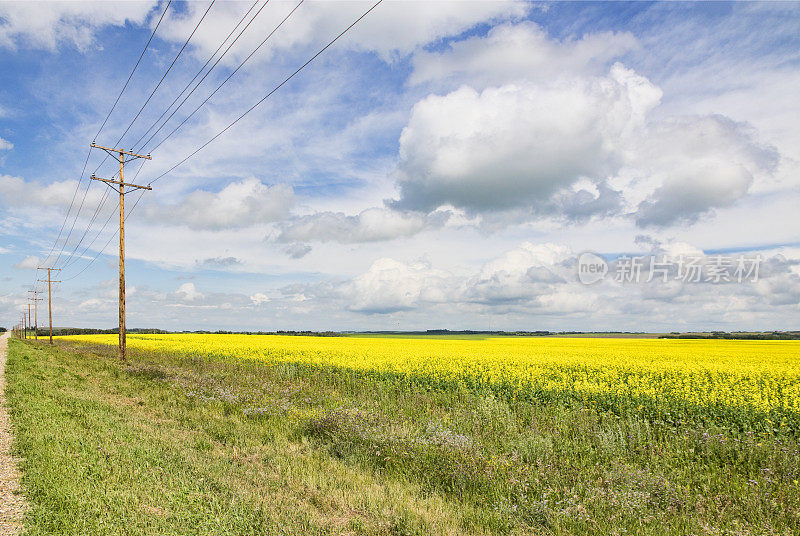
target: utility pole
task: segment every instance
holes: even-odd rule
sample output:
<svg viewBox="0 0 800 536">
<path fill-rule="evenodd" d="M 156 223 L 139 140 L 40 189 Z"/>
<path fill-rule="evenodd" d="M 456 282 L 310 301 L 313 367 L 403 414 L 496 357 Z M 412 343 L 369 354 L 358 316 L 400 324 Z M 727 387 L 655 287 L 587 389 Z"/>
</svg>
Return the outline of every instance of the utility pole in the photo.
<svg viewBox="0 0 800 536">
<path fill-rule="evenodd" d="M 51 268 L 36 268 L 39 270 L 47 270 L 48 274 L 48 277 L 46 281 L 42 280 L 37 281 L 48 283 L 48 301 L 49 323 L 49 341 L 51 345 L 53 344 L 52 333 L 52 290 L 51 286 L 53 282 L 57 283 L 61 281 L 52 281 L 52 277 L 51 273 L 53 270 L 58 271 L 61 269 Z"/>
<path fill-rule="evenodd" d="M 103 179 L 92 175 L 91 179 L 103 182 L 119 193 L 119 355 L 122 362 L 126 361 L 125 289 L 125 242 L 124 223 L 125 219 L 124 206 L 124 194 L 140 189 L 153 190 L 148 186 L 142 186 L 124 182 L 124 164 L 138 158 L 151 159 L 150 155 L 141 155 L 120 149 L 109 148 L 91 143 L 92 147 L 104 150 L 108 154 L 114 158 L 118 152 L 119 166 L 119 180 Z M 132 188 L 126 191 L 125 186 Z M 131 157 L 126 160 L 125 155 Z"/>
<path fill-rule="evenodd" d="M 34 305 L 34 339 L 38 341 L 38 301 L 42 301 L 42 299 L 37 297 L 39 293 L 36 289 L 29 291 L 29 293 L 33 293 L 34 297 L 32 298 Z"/>
<path fill-rule="evenodd" d="M 23 311 L 22 317 L 23 335 L 23 339 L 27 339 L 27 332 L 26 317 Z"/>
</svg>

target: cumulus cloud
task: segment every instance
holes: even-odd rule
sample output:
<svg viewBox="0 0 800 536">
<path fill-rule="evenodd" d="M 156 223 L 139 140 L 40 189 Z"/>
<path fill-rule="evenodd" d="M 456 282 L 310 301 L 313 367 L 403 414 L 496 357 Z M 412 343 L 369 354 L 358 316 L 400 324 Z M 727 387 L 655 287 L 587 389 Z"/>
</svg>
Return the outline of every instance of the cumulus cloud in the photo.
<svg viewBox="0 0 800 536">
<path fill-rule="evenodd" d="M 14 144 L 9 141 L 2 138 L 0 138 L 0 150 L 9 150 L 13 149 L 14 145 Z M 0 117 L 2 117 L 2 115 L 0 112 Z"/>
<path fill-rule="evenodd" d="M 414 56 L 411 84 L 431 83 L 435 89 L 459 87 L 418 101 L 401 135 L 398 164 L 394 174 L 400 196 L 391 204 L 392 208 L 427 212 L 447 203 L 474 215 L 482 215 L 481 226 L 489 229 L 544 216 L 578 222 L 593 218 L 626 214 L 642 227 L 690 224 L 747 196 L 755 184 L 768 183 L 776 171 L 780 156 L 775 148 L 762 144 L 754 128 L 721 115 L 668 117 L 655 112 L 661 101 L 662 89 L 620 63 L 609 64 L 641 46 L 629 33 L 598 33 L 562 40 L 554 39 L 533 22 L 496 24 L 485 36 L 468 37 L 439 50 L 419 50 Z"/>
<path fill-rule="evenodd" d="M 562 245 L 549 243 L 543 244 L 536 244 L 525 242 L 515 249 L 484 265 L 480 272 L 467 283 L 466 297 L 473 301 L 491 304 L 535 299 L 540 295 L 548 293 L 553 285 L 566 282 L 565 278 L 558 273 L 565 271 L 564 262 L 574 257 L 570 249 Z"/>
<path fill-rule="evenodd" d="M 665 121 L 652 128 L 651 135 L 645 139 L 637 163 L 649 182 L 658 185 L 652 193 L 638 205 L 635 216 L 639 226 L 664 226 L 676 223 L 692 223 L 712 209 L 729 206 L 746 196 L 756 176 L 771 173 L 777 165 L 779 156 L 774 148 L 760 144 L 749 126 L 718 115 L 700 117 L 685 117 Z"/>
<path fill-rule="evenodd" d="M 262 293 L 256 293 L 249 297 L 254 306 L 259 306 L 266 303 L 270 301 L 270 298 L 266 295 Z"/>
<path fill-rule="evenodd" d="M 394 210 L 387 208 L 369 208 L 354 216 L 349 216 L 339 212 L 321 212 L 291 219 L 283 224 L 278 240 L 284 242 L 334 241 L 341 243 L 356 243 L 381 241 L 414 235 L 424 229 L 443 225 L 447 218 L 447 214 L 443 212 L 424 214 L 415 212 Z"/>
<path fill-rule="evenodd" d="M 458 276 L 421 261 L 407 262 L 386 258 L 377 259 L 367 271 L 337 286 L 337 294 L 346 300 L 348 309 L 367 314 L 386 314 L 440 304 L 494 307 L 512 304 L 535 308 L 546 305 L 566 311 L 587 307 L 594 303 L 594 297 L 578 290 L 585 290 L 585 286 L 574 291 L 564 288 L 569 282 L 569 276 L 574 270 L 574 256 L 568 247 L 557 244 L 535 244 L 527 242 L 486 264 L 473 276 Z"/>
<path fill-rule="evenodd" d="M 423 303 L 447 301 L 447 288 L 451 286 L 451 276 L 446 272 L 434 269 L 426 262 L 405 263 L 389 258 L 383 258 L 375 261 L 366 272 L 340 287 L 341 294 L 350 297 L 348 306 L 350 310 L 367 313 L 390 313 L 412 309 Z"/>
<path fill-rule="evenodd" d="M 14 268 L 24 270 L 34 270 L 38 268 L 41 264 L 41 259 L 37 256 L 27 256 L 20 262 L 14 265 Z"/>
<path fill-rule="evenodd" d="M 155 205 L 147 207 L 146 216 L 151 221 L 187 226 L 194 229 L 215 230 L 238 228 L 279 221 L 287 217 L 295 201 L 292 187 L 284 184 L 268 186 L 253 177 L 241 181 L 230 183 L 217 193 L 201 190 L 197 190 L 188 195 L 181 203 L 173 205 Z"/>
<path fill-rule="evenodd" d="M 124 2 L 6 2 L 0 3 L 0 47 L 15 48 L 21 45 L 37 48 L 55 50 L 60 43 L 68 43 L 80 49 L 84 49 L 93 43 L 95 31 L 104 26 L 111 25 L 121 26 L 128 22 L 138 25 L 143 24 L 151 10 L 159 4 L 155 1 L 128 1 Z"/>
<path fill-rule="evenodd" d="M 638 42 L 632 34 L 625 32 L 606 32 L 587 34 L 578 39 L 559 41 L 550 38 L 540 26 L 532 22 L 522 22 L 517 24 L 506 23 L 494 26 L 485 37 L 473 37 L 453 43 L 446 51 L 418 51 L 413 58 L 413 71 L 408 82 L 412 84 L 446 80 L 467 82 L 473 87 L 483 87 L 522 80 L 543 82 L 568 75 L 598 74 L 605 69 L 608 62 L 638 48 Z"/>
<path fill-rule="evenodd" d="M 645 78 L 617 64 L 603 77 L 562 79 L 548 84 L 520 83 L 479 91 L 465 87 L 443 96 L 432 95 L 417 103 L 400 139 L 400 161 L 395 175 L 401 194 L 395 207 L 427 211 L 447 203 L 474 212 L 511 209 L 520 206 L 545 207 L 555 193 L 583 179 L 603 182 L 622 167 L 625 142 L 642 130 L 646 113 L 659 103 L 661 92 Z"/>
<path fill-rule="evenodd" d="M 0 190 L 3 194 L 0 198 L 0 203 L 10 206 L 19 207 L 32 205 L 42 207 L 67 207 L 71 202 L 75 193 L 77 182 L 72 180 L 58 181 L 45 185 L 32 181 L 26 181 L 22 178 L 5 175 L 0 175 Z M 88 191 L 85 203 L 88 207 L 98 204 L 103 193 L 101 189 L 96 188 Z"/>
<path fill-rule="evenodd" d="M 535 314 L 544 317 L 597 315 L 614 319 L 613 323 L 602 329 L 621 329 L 621 319 L 639 319 L 639 324 L 624 324 L 640 330 L 642 318 L 660 323 L 661 328 L 699 319 L 705 322 L 743 322 L 743 315 L 774 316 L 778 307 L 796 310 L 800 305 L 800 256 L 791 257 L 782 253 L 771 254 L 751 252 L 745 257 L 747 270 L 752 268 L 754 259 L 763 258 L 759 268 L 739 281 L 737 275 L 739 254 L 705 254 L 702 250 L 684 242 L 649 240 L 650 252 L 637 255 L 643 265 L 638 281 L 618 281 L 616 271 L 625 256 L 610 261 L 610 271 L 603 280 L 591 286 L 581 284 L 577 277 L 577 256 L 564 244 L 526 242 L 486 263 L 473 275 L 452 273 L 438 269 L 425 262 L 406 262 L 389 258 L 378 259 L 363 273 L 344 283 L 332 283 L 333 290 L 319 283 L 315 287 L 293 288 L 293 293 L 318 300 L 335 296 L 340 306 L 367 315 L 414 311 L 430 311 L 432 307 L 447 307 L 451 315 L 457 310 L 496 314 L 500 313 Z M 685 280 L 683 274 L 671 269 L 665 281 L 659 273 L 650 278 L 648 261 L 653 255 L 658 263 L 670 262 L 673 269 L 688 257 L 696 257 L 703 271 L 699 280 Z M 721 257 L 727 263 L 731 277 L 715 281 L 710 267 L 719 265 Z"/>
<path fill-rule="evenodd" d="M 198 291 L 193 283 L 188 282 L 183 284 L 177 289 L 176 294 L 184 301 L 193 302 L 203 298 L 205 296 Z"/>
</svg>

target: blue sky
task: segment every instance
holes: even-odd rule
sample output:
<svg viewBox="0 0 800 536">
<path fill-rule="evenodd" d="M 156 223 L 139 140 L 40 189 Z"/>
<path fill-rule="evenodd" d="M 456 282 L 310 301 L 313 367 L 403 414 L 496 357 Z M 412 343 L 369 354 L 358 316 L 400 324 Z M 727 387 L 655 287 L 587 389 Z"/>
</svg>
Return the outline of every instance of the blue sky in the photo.
<svg viewBox="0 0 800 536">
<path fill-rule="evenodd" d="M 179 329 L 528 329 L 583 330 L 796 329 L 800 315 L 800 231 L 795 208 L 800 200 L 800 103 L 800 19 L 797 3 L 393 2 L 386 0 L 341 40 L 235 126 L 187 162 L 153 183 L 127 222 L 128 326 Z M 166 6 L 166 2 L 43 3 L 4 2 L 0 12 L 0 325 L 12 325 L 24 308 L 39 265 L 64 268 L 53 302 L 57 325 L 112 327 L 116 321 L 116 203 L 88 175 L 113 176 L 115 167 L 94 150 L 81 177 L 90 145 Z M 221 83 L 296 4 L 270 1 L 173 119 L 142 151 L 152 151 L 153 161 L 126 167 L 126 177 L 148 184 L 225 127 L 365 11 L 371 3 L 305 1 L 273 36 L 174 136 L 153 147 Z M 577 257 L 587 250 L 612 261 L 620 255 L 667 258 L 759 255 L 764 264 L 757 280 L 730 284 L 665 282 L 620 285 L 610 276 L 594 286 L 579 283 Z M 97 142 L 113 145 L 171 63 L 210 3 L 174 1 Z M 129 149 L 177 96 L 253 3 L 217 1 L 121 144 Z M 125 198 L 129 209 L 140 197 L 136 192 Z"/>
</svg>

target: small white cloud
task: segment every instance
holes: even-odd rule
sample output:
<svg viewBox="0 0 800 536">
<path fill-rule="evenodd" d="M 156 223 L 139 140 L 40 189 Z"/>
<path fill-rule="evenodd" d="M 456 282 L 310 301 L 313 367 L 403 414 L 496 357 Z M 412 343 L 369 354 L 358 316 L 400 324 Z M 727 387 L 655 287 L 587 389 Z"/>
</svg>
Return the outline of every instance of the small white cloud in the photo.
<svg viewBox="0 0 800 536">
<path fill-rule="evenodd" d="M 14 265 L 14 268 L 24 270 L 37 269 L 41 264 L 41 259 L 37 256 L 28 256 L 20 262 Z"/>
<path fill-rule="evenodd" d="M 467 282 L 466 297 L 471 300 L 486 304 L 516 302 L 522 300 L 530 300 L 550 291 L 552 286 L 565 282 L 559 272 L 565 271 L 559 265 L 573 256 L 571 251 L 567 246 L 556 244 L 537 244 L 526 242 L 518 247 L 485 264 L 478 275 Z"/>
<path fill-rule="evenodd" d="M 368 313 L 389 313 L 412 309 L 424 302 L 436 302 L 446 300 L 451 277 L 447 272 L 433 269 L 426 263 L 419 262 L 407 264 L 390 258 L 383 258 L 375 261 L 367 272 L 360 275 L 341 287 L 342 295 L 347 297 L 350 310 Z"/>
<path fill-rule="evenodd" d="M 144 23 L 148 14 L 159 3 L 152 0 L 142 2 L 57 2 L 47 5 L 46 9 L 36 2 L 0 2 L 0 47 L 15 48 L 23 44 L 31 47 L 55 50 L 60 43 L 70 43 L 83 50 L 92 43 L 96 31 L 106 25 L 124 25 L 127 21 L 139 25 Z"/>
<path fill-rule="evenodd" d="M 294 194 L 291 186 L 283 184 L 268 186 L 253 177 L 226 185 L 223 189 L 216 193 L 200 190 L 192 192 L 181 203 L 174 205 L 156 205 L 148 207 L 146 213 L 148 220 L 186 226 L 194 229 L 215 230 L 241 228 L 264 223 L 279 221 L 287 217 L 291 208 L 294 204 Z"/>
<path fill-rule="evenodd" d="M 470 86 L 490 86 L 524 79 L 530 81 L 545 81 L 571 74 L 586 74 L 599 73 L 610 61 L 639 46 L 635 37 L 629 33 L 604 32 L 584 35 L 581 39 L 558 41 L 550 38 L 540 26 L 532 22 L 524 22 L 516 24 L 506 23 L 493 27 L 485 37 L 474 37 L 456 42 L 443 52 L 420 51 L 414 57 L 410 83 L 415 84 L 450 79 L 469 82 Z"/>
<path fill-rule="evenodd" d="M 82 301 L 78 306 L 78 309 L 82 311 L 93 312 L 100 310 L 109 310 L 112 303 L 115 303 L 111 300 L 105 300 L 96 298 L 93 298 Z"/>
<path fill-rule="evenodd" d="M 424 215 L 420 213 L 399 211 L 385 208 L 369 208 L 354 216 L 349 216 L 339 212 L 323 212 L 291 219 L 283 224 L 278 240 L 284 242 L 334 241 L 341 243 L 357 243 L 383 241 L 413 235 L 430 226 L 440 226 L 447 217 L 443 214 Z"/>
<path fill-rule="evenodd" d="M 14 145 L 14 144 L 9 141 L 2 138 L 0 138 L 0 150 L 9 150 L 13 149 Z"/>
<path fill-rule="evenodd" d="M 259 306 L 266 303 L 270 301 L 270 298 L 266 295 L 262 293 L 256 293 L 249 297 L 254 306 Z"/>
<path fill-rule="evenodd" d="M 26 181 L 22 178 L 6 175 L 0 175 L 0 191 L 4 192 L 0 197 L 0 203 L 10 206 L 20 207 L 33 205 L 44 207 L 67 207 L 72 201 L 77 184 L 74 180 L 57 181 L 45 185 L 32 181 Z M 85 204 L 93 206 L 99 203 L 103 192 L 99 189 L 88 190 Z"/>
<path fill-rule="evenodd" d="M 188 301 L 195 301 L 204 297 L 204 295 L 196 290 L 194 283 L 188 282 L 181 285 L 176 292 L 183 300 Z"/>
</svg>

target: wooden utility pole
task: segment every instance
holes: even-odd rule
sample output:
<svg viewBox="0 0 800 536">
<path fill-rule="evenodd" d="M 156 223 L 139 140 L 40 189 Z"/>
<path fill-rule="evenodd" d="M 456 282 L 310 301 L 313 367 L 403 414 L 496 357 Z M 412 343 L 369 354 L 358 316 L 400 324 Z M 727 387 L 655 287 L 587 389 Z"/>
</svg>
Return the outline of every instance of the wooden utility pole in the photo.
<svg viewBox="0 0 800 536">
<path fill-rule="evenodd" d="M 34 324 L 33 322 L 34 330 L 34 339 L 38 341 L 38 301 L 42 301 L 42 299 L 37 297 L 39 293 L 36 289 L 29 291 L 29 293 L 33 293 L 34 297 L 32 298 L 34 307 Z"/>
<path fill-rule="evenodd" d="M 28 306 L 27 321 L 28 329 L 30 329 L 31 325 L 31 305 L 29 302 Z"/>
<path fill-rule="evenodd" d="M 51 268 L 37 268 L 40 270 L 47 270 L 48 274 L 48 277 L 46 281 L 48 284 L 48 302 L 49 324 L 49 341 L 51 345 L 53 344 L 52 333 L 52 290 L 51 286 L 53 282 L 57 283 L 61 281 L 53 281 L 51 273 L 53 270 L 58 271 L 61 269 Z M 38 280 L 41 282 L 46 282 L 43 280 Z"/>
<path fill-rule="evenodd" d="M 124 194 L 140 189 L 153 190 L 148 186 L 142 186 L 124 182 L 124 164 L 138 158 L 151 159 L 150 155 L 141 155 L 120 149 L 109 148 L 91 143 L 92 147 L 103 150 L 114 158 L 118 152 L 119 166 L 119 180 L 103 179 L 92 175 L 90 179 L 101 181 L 119 193 L 119 355 L 122 362 L 126 361 L 125 289 L 125 240 L 124 223 L 125 219 L 124 206 Z M 132 188 L 126 191 L 125 186 Z M 126 160 L 125 155 L 131 157 Z"/>
<path fill-rule="evenodd" d="M 23 311 L 22 317 L 23 335 L 23 339 L 27 339 L 27 332 L 26 317 Z"/>
</svg>

